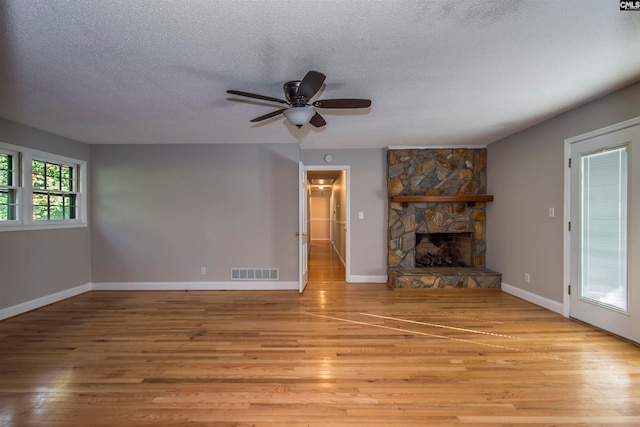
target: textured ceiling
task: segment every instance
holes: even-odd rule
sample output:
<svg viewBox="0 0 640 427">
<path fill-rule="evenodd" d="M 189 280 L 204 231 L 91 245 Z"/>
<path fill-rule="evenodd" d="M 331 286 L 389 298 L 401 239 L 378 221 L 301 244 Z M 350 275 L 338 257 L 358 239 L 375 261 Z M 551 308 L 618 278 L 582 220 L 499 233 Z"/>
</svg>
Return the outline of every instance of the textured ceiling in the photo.
<svg viewBox="0 0 640 427">
<path fill-rule="evenodd" d="M 571 108 L 640 80 L 640 12 L 620 12 L 618 0 L 271 0 L 267 1 L 227 0 L 0 0 L 0 116 L 87 143 L 232 143 L 301 142 L 302 148 L 353 148 L 399 146 L 482 146 Z M 280 116 L 255 125 L 248 120 L 281 107 L 268 102 L 236 101 L 224 91 L 233 89 L 282 98 L 282 83 L 302 78 L 309 69 L 327 74 L 326 85 L 317 98 L 368 97 L 373 103 L 369 110 L 319 110 L 329 125 L 323 128 L 294 128 Z"/>
</svg>

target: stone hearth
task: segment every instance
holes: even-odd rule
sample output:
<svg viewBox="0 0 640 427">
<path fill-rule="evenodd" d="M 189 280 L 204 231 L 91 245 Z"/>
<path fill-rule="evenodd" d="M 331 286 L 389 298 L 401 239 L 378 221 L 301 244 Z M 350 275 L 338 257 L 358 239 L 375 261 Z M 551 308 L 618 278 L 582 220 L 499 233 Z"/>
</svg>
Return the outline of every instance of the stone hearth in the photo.
<svg viewBox="0 0 640 427">
<path fill-rule="evenodd" d="M 403 269 L 389 269 L 389 284 L 393 289 L 426 288 L 438 289 L 447 288 L 500 288 L 501 279 L 501 275 L 496 272 L 485 268 L 453 267 L 431 267 L 427 268 Z"/>
<path fill-rule="evenodd" d="M 485 202 L 421 202 L 399 203 L 392 200 L 393 196 L 463 196 L 486 195 L 486 149 L 418 149 L 412 150 L 388 150 L 388 188 L 389 198 L 388 259 L 389 286 L 393 288 L 499 288 L 501 284 L 501 274 L 485 268 L 486 240 L 485 225 L 486 219 Z M 422 268 L 416 267 L 416 242 L 424 234 L 432 236 L 439 233 L 446 233 L 448 243 L 443 244 L 441 239 L 434 239 L 430 246 L 442 246 L 464 241 L 465 262 L 454 266 L 437 266 Z M 426 256 L 419 253 L 420 258 Z"/>
</svg>

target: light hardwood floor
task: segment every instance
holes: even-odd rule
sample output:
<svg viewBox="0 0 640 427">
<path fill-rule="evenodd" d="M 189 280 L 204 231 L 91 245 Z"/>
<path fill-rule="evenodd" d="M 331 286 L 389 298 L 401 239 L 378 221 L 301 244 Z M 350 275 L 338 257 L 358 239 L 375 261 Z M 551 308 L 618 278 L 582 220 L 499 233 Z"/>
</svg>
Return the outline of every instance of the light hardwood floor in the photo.
<svg viewBox="0 0 640 427">
<path fill-rule="evenodd" d="M 325 277 L 326 281 L 310 283 L 302 297 L 295 291 L 157 292 L 91 292 L 0 322 L 0 426 L 253 426 L 324 426 L 477 425 L 640 425 L 640 347 L 495 290 L 421 291 L 392 291 L 380 284 L 347 284 Z"/>
<path fill-rule="evenodd" d="M 309 283 L 313 283 L 317 284 L 324 283 L 331 283 L 342 282 L 344 285 L 346 274 L 344 266 L 338 255 L 332 246 L 330 241 L 311 241 L 309 255 Z"/>
</svg>

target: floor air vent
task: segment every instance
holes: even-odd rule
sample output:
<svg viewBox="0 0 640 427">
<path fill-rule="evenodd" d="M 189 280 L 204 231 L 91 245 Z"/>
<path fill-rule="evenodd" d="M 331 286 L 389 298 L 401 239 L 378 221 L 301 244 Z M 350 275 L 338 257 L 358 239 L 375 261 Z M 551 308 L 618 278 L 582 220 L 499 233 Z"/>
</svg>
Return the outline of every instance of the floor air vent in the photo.
<svg viewBox="0 0 640 427">
<path fill-rule="evenodd" d="M 231 280 L 278 280 L 279 273 L 277 268 L 231 268 Z"/>
</svg>

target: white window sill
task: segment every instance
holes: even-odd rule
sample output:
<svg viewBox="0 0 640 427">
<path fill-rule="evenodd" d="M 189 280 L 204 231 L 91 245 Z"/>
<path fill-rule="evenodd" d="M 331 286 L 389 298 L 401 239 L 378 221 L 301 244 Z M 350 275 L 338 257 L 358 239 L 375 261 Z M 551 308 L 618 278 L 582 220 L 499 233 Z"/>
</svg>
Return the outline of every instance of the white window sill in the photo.
<svg viewBox="0 0 640 427">
<path fill-rule="evenodd" d="M 79 228 L 84 228 L 89 225 L 85 222 L 84 223 L 78 222 L 60 222 L 62 223 L 50 224 L 31 224 L 27 225 L 23 224 L 9 225 L 0 224 L 0 232 L 17 231 L 40 230 L 60 229 Z"/>
</svg>

